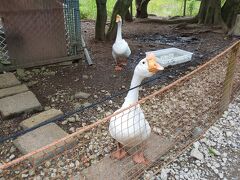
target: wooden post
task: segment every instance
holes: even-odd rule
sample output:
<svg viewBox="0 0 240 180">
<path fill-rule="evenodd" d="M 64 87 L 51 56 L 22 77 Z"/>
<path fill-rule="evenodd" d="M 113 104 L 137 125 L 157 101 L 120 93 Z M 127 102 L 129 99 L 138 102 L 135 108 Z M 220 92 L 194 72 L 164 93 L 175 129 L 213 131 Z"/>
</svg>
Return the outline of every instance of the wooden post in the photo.
<svg viewBox="0 0 240 180">
<path fill-rule="evenodd" d="M 232 51 L 230 57 L 228 61 L 228 64 L 226 76 L 224 82 L 223 88 L 223 92 L 222 99 L 220 105 L 220 113 L 222 113 L 227 109 L 229 104 L 231 100 L 232 89 L 234 77 L 234 73 L 236 68 L 237 60 L 237 55 L 240 43 L 238 43 L 234 48 L 233 46 Z"/>
</svg>

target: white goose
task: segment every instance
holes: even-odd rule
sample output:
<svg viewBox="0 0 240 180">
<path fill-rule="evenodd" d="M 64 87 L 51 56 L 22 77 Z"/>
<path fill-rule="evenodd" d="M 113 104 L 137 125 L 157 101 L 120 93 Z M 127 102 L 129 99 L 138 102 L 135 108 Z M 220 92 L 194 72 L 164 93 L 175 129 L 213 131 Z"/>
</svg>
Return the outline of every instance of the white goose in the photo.
<svg viewBox="0 0 240 180">
<path fill-rule="evenodd" d="M 138 105 L 126 110 L 112 118 L 111 118 L 109 126 L 109 131 L 112 137 L 118 142 L 117 147 L 117 151 L 112 153 L 112 157 L 117 159 L 121 159 L 126 156 L 126 152 L 122 146 L 133 147 L 141 143 L 148 138 L 151 132 L 151 129 L 147 121 L 144 116 L 144 114 L 139 104 Z M 142 59 L 135 68 L 133 77 L 132 79 L 130 88 L 136 87 L 141 84 L 142 80 L 145 78 L 150 77 L 158 71 L 165 69 L 159 65 L 156 61 L 156 57 L 152 54 L 148 54 L 146 58 Z M 137 102 L 139 94 L 139 87 L 129 91 L 121 108 L 115 112 L 124 109 Z M 147 162 L 142 151 L 134 154 L 133 159 L 134 162 L 139 163 L 146 164 Z"/>
<path fill-rule="evenodd" d="M 128 58 L 130 56 L 131 52 L 130 48 L 129 48 L 128 44 L 122 37 L 122 19 L 120 15 L 117 15 L 116 18 L 117 26 L 118 24 L 117 30 L 117 34 L 115 42 L 112 47 L 112 55 L 116 63 L 115 71 L 116 70 L 122 70 L 122 67 L 119 65 L 124 65 L 127 63 L 125 62 L 121 63 L 123 64 L 118 64 L 118 59 L 121 58 Z"/>
</svg>

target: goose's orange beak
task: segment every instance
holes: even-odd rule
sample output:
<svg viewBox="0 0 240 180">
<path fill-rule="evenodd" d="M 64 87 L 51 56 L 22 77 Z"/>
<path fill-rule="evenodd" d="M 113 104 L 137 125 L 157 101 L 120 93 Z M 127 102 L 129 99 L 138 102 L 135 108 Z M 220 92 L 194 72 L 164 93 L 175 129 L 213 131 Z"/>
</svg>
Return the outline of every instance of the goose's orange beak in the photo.
<svg viewBox="0 0 240 180">
<path fill-rule="evenodd" d="M 116 17 L 116 21 L 117 23 L 121 21 L 122 19 L 120 15 L 117 15 Z"/>
<path fill-rule="evenodd" d="M 157 72 L 161 70 L 165 70 L 164 69 L 162 66 L 158 64 L 156 60 L 156 56 L 152 53 L 151 53 L 147 55 L 146 58 L 148 62 L 148 68 L 149 72 L 151 72 L 155 74 Z"/>
</svg>

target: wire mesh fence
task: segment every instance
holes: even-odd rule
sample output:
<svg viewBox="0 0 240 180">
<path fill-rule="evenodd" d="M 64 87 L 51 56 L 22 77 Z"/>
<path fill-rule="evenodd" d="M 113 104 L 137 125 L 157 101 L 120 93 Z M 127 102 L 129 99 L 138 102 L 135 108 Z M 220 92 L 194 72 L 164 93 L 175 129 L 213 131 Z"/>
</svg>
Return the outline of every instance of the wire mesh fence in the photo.
<svg viewBox="0 0 240 180">
<path fill-rule="evenodd" d="M 0 16 L 0 62 L 6 64 L 6 61 L 7 63 L 9 58 L 8 54 L 8 50 L 7 47 L 5 34 L 3 26 L 2 18 Z"/>
<path fill-rule="evenodd" d="M 7 179 L 15 178 L 36 179 L 41 179 L 45 177 L 60 179 L 66 178 L 79 179 L 138 179 L 144 170 L 150 167 L 157 172 L 162 167 L 171 161 L 188 146 L 198 138 L 219 118 L 226 108 L 231 99 L 239 93 L 240 72 L 239 71 L 240 60 L 238 54 L 240 43 L 238 42 L 205 64 L 184 77 L 165 87 L 143 98 L 138 102 L 118 111 L 113 114 L 95 122 L 95 123 L 80 128 L 75 132 L 47 146 L 17 158 L 9 162 L 4 162 L 0 167 L 0 177 Z M 136 163 L 136 158 L 143 151 L 145 158 L 149 161 L 145 164 L 140 164 Z M 112 157 L 121 151 L 124 156 L 121 160 L 117 160 Z M 125 146 L 118 147 L 113 137 Z M 151 128 L 151 133 L 148 124 L 148 122 Z"/>
<path fill-rule="evenodd" d="M 14 66 L 19 67 L 28 67 L 41 65 L 54 63 L 68 60 L 79 59 L 81 51 L 81 37 L 80 18 L 79 1 L 75 0 L 31 0 L 14 0 L 10 3 L 6 0 L 1 0 L 0 15 L 4 32 L 0 35 L 6 38 L 0 41 L 5 45 L 1 47 L 1 52 L 3 51 Z"/>
</svg>

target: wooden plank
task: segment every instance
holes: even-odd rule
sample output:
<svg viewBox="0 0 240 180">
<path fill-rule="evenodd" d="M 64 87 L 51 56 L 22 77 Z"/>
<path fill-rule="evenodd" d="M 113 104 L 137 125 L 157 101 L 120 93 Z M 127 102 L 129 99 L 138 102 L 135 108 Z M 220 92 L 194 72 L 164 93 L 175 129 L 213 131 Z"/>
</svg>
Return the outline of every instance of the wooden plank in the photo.
<svg viewBox="0 0 240 180">
<path fill-rule="evenodd" d="M 75 176 L 73 179 L 77 179 L 98 180 L 120 180 L 133 179 L 142 173 L 144 172 L 142 171 L 152 165 L 155 161 L 168 151 L 171 146 L 172 148 L 173 142 L 172 142 L 166 138 L 157 135 L 152 133 L 150 137 L 148 139 L 145 144 L 144 151 L 144 153 L 146 157 L 150 162 L 149 166 L 142 165 L 140 164 L 136 164 L 132 161 L 132 157 L 130 156 L 127 157 L 120 161 L 118 160 L 114 160 L 112 159 L 108 156 L 103 159 L 98 163 L 90 167 L 83 171 L 84 172 L 80 175 Z M 130 154 L 135 154 L 133 153 L 137 151 L 140 149 L 135 148 Z"/>
<path fill-rule="evenodd" d="M 48 65 L 62 62 L 69 61 L 78 60 L 82 58 L 82 57 L 81 53 L 80 55 L 69 56 L 58 58 L 51 59 L 47 59 L 39 61 L 34 62 L 30 62 L 27 64 L 16 66 L 9 65 L 7 66 L 1 65 L 1 62 L 0 65 L 0 72 L 7 71 L 7 72 L 9 71 L 13 71 L 19 68 L 26 68 L 39 66 L 44 65 Z"/>
</svg>

